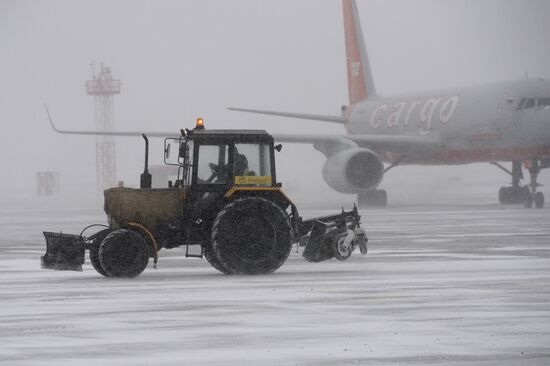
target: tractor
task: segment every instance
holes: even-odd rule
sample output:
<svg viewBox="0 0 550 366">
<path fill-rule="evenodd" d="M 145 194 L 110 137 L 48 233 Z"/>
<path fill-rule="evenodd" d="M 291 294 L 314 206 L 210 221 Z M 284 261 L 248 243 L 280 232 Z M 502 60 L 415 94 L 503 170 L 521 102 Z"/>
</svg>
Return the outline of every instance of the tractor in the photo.
<svg viewBox="0 0 550 366">
<path fill-rule="evenodd" d="M 186 257 L 203 257 L 219 272 L 229 275 L 240 274 L 255 275 L 272 273 L 284 264 L 295 243 L 304 247 L 302 255 L 307 261 L 317 262 L 333 258 L 345 261 L 358 246 L 362 254 L 367 254 L 367 239 L 364 231 L 360 226 L 360 217 L 356 208 L 333 215 L 305 220 L 300 217 L 296 207 L 277 181 L 275 165 L 275 151 L 281 151 L 282 145 L 275 145 L 273 137 L 264 130 L 209 130 L 204 128 L 204 121 L 199 118 L 195 128 L 182 130 L 179 137 L 167 137 L 164 141 L 164 164 L 178 166 L 177 179 L 168 182 L 168 187 L 160 189 L 151 188 L 151 175 L 148 170 L 149 143 L 147 136 L 142 135 L 145 141 L 145 168 L 140 178 L 140 189 L 117 187 L 104 190 L 104 209 L 107 215 L 108 225 L 89 225 L 78 235 L 44 232 L 47 246 L 46 254 L 41 258 L 42 268 L 48 269 L 81 271 L 87 249 L 91 264 L 97 272 L 106 277 L 135 277 L 143 272 L 152 257 L 156 269 L 159 250 L 186 246 Z M 83 233 L 95 226 L 106 226 L 88 237 Z"/>
</svg>

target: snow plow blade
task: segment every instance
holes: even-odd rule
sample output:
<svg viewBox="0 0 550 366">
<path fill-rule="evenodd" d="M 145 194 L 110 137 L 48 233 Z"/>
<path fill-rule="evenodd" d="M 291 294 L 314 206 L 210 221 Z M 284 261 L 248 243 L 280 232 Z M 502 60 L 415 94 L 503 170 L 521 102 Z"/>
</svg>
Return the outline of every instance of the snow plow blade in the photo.
<svg viewBox="0 0 550 366">
<path fill-rule="evenodd" d="M 46 254 L 41 257 L 41 265 L 42 269 L 47 269 L 71 271 L 82 271 L 82 266 L 85 261 L 85 245 L 82 237 L 78 235 L 65 234 L 61 233 L 43 232 L 47 245 Z"/>
</svg>

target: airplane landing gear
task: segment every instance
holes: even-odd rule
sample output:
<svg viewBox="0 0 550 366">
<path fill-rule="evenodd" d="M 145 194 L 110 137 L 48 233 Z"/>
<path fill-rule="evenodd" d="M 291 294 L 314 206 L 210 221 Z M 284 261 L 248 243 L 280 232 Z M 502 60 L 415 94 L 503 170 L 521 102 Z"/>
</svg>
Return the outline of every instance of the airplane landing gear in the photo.
<svg viewBox="0 0 550 366">
<path fill-rule="evenodd" d="M 534 198 L 535 206 L 538 208 L 543 208 L 545 200 L 544 195 L 542 192 L 537 192 L 536 194 L 535 192 Z"/>
<path fill-rule="evenodd" d="M 500 164 L 498 163 L 491 163 L 507 173 L 512 176 L 512 186 L 508 187 L 501 187 L 499 191 L 499 203 L 502 205 L 520 204 L 524 203 L 530 192 L 528 187 L 524 187 L 520 186 L 520 181 L 524 178 L 520 161 L 513 161 L 512 164 L 512 171 L 510 171 Z"/>
<path fill-rule="evenodd" d="M 524 203 L 526 208 L 531 208 L 534 202 L 536 208 L 543 208 L 544 204 L 544 194 L 541 192 L 537 192 L 537 187 L 541 186 L 537 181 L 538 176 L 542 168 L 540 162 L 537 160 L 533 160 L 527 168 L 530 174 L 530 183 L 528 187 L 529 191 L 529 194 Z"/>
<path fill-rule="evenodd" d="M 501 187 L 499 191 L 499 202 L 501 205 L 505 205 L 520 204 L 524 203 L 528 196 L 530 196 L 530 191 L 528 187 L 514 186 L 509 187 Z"/>
<path fill-rule="evenodd" d="M 512 176 L 512 186 L 508 187 L 501 187 L 499 191 L 499 202 L 501 205 L 522 204 L 527 208 L 531 208 L 535 203 L 535 207 L 540 208 L 544 207 L 544 196 L 542 192 L 537 192 L 537 188 L 541 185 L 537 183 L 538 175 L 543 167 L 538 160 L 533 160 L 526 167 L 530 174 L 530 184 L 525 186 L 520 186 L 520 181 L 524 178 L 520 161 L 516 161 L 512 162 L 512 171 L 510 171 L 498 163 L 491 163 Z"/>
<path fill-rule="evenodd" d="M 377 190 L 376 189 L 358 193 L 358 201 L 359 207 L 363 208 L 370 207 L 387 207 L 387 194 L 385 190 Z"/>
</svg>

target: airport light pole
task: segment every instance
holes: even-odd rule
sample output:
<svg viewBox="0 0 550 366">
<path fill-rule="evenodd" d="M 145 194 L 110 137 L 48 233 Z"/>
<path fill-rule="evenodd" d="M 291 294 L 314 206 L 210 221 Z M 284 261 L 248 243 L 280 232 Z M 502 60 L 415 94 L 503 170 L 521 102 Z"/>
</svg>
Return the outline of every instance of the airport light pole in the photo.
<svg viewBox="0 0 550 366">
<path fill-rule="evenodd" d="M 99 73 L 96 73 L 95 62 L 91 62 L 92 79 L 86 82 L 86 90 L 88 95 L 94 96 L 95 113 L 95 125 L 96 131 L 114 131 L 114 95 L 120 94 L 121 86 L 121 81 L 113 78 L 110 68 L 101 63 Z M 116 153 L 114 137 L 110 136 L 98 136 L 96 139 L 96 159 L 97 189 L 99 193 L 105 189 L 114 187 L 116 183 Z"/>
</svg>

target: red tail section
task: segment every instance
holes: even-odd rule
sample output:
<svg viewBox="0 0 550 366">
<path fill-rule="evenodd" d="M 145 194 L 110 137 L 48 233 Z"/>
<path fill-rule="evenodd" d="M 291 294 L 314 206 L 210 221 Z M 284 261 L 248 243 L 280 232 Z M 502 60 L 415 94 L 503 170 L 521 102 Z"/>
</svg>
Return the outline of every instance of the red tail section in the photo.
<svg viewBox="0 0 550 366">
<path fill-rule="evenodd" d="M 376 94 L 369 63 L 364 44 L 362 32 L 356 5 L 355 0 L 343 0 L 343 7 L 345 34 L 345 38 L 349 95 L 350 104 L 354 104 Z"/>
</svg>

